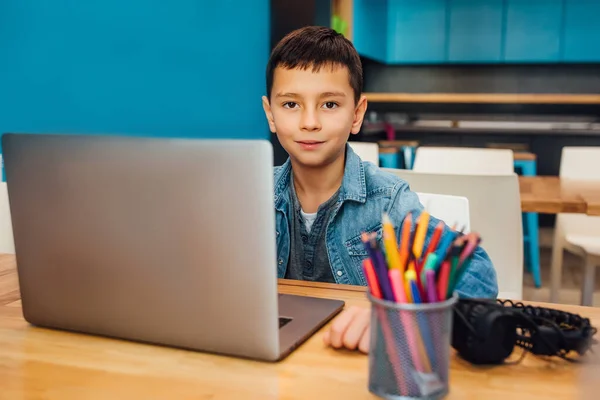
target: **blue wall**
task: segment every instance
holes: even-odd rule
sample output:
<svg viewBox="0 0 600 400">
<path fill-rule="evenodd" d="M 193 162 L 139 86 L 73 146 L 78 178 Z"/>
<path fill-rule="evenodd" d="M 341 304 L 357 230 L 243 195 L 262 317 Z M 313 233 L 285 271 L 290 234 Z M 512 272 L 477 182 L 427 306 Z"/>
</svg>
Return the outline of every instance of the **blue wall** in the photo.
<svg viewBox="0 0 600 400">
<path fill-rule="evenodd" d="M 0 133 L 11 131 L 76 133 L 113 133 L 189 137 L 267 138 L 269 134 L 261 106 L 261 96 L 264 92 L 264 73 L 269 51 L 269 0 L 126 0 L 0 0 Z"/>
</svg>

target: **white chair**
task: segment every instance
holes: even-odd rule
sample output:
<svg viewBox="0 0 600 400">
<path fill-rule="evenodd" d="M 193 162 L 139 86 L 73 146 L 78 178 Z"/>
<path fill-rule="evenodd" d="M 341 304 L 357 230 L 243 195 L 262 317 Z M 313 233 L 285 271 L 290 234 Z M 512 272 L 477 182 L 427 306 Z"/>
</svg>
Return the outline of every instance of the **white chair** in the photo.
<svg viewBox="0 0 600 400">
<path fill-rule="evenodd" d="M 443 147 L 419 147 L 416 152 L 415 161 L 413 167 L 414 171 L 429 173 L 440 173 L 474 175 L 512 175 L 514 172 L 514 166 L 513 151 L 505 149 Z"/>
<path fill-rule="evenodd" d="M 386 171 L 393 173 L 408 182 L 412 190 L 416 192 L 436 193 L 467 197 L 469 204 L 470 229 L 482 235 L 482 247 L 486 250 L 494 265 L 497 274 L 499 290 L 499 297 L 521 300 L 523 287 L 523 242 L 522 219 L 518 178 L 516 174 L 491 176 L 479 175 L 457 175 L 422 173 L 410 170 L 384 169 Z"/>
<path fill-rule="evenodd" d="M 379 147 L 377 143 L 359 142 L 349 141 L 348 143 L 353 150 L 361 159 L 363 161 L 371 162 L 377 166 L 379 166 Z"/>
<path fill-rule="evenodd" d="M 563 253 L 566 250 L 583 258 L 584 270 L 582 288 L 581 305 L 592 306 L 595 283 L 595 268 L 600 265 L 600 217 L 589 216 L 582 214 L 566 214 L 562 213 L 557 215 L 555 228 L 551 270 L 551 287 L 550 302 L 558 302 L 562 271 Z M 600 187 L 600 147 L 564 147 L 562 151 L 559 174 L 561 180 L 573 180 L 597 182 Z"/>
<path fill-rule="evenodd" d="M 433 216 L 442 221 L 449 226 L 455 225 L 466 233 L 470 231 L 469 202 L 467 198 L 462 196 L 455 196 L 439 194 L 417 192 L 420 201 L 426 211 Z"/>
<path fill-rule="evenodd" d="M 7 186 L 6 182 L 0 182 L 0 253 L 11 254 L 15 253 L 13 234 L 10 210 L 8 197 Z"/>
</svg>

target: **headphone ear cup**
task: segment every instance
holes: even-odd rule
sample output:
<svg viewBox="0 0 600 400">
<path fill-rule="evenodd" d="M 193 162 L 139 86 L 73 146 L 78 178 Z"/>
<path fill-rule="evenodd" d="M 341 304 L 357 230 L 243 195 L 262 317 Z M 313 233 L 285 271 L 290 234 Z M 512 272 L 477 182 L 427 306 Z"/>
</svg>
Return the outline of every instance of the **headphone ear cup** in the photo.
<svg viewBox="0 0 600 400">
<path fill-rule="evenodd" d="M 456 348 L 462 358 L 474 364 L 499 364 L 511 354 L 517 339 L 516 326 L 516 321 L 510 315 L 505 313 L 503 307 L 494 307 L 490 309 L 489 305 L 477 304 L 471 308 L 467 318 L 477 334 L 472 334 L 469 330 L 467 335 L 461 338 L 457 337 L 453 339 L 457 342 L 461 342 Z M 460 329 L 455 331 L 456 335 L 465 333 Z"/>
</svg>

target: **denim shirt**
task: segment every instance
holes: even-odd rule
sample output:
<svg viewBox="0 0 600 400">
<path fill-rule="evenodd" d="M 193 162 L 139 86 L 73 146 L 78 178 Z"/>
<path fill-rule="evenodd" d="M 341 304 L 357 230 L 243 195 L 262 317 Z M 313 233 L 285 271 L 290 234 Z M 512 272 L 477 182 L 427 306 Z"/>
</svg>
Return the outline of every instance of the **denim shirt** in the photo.
<svg viewBox="0 0 600 400">
<path fill-rule="evenodd" d="M 404 217 L 410 212 L 416 217 L 424 209 L 415 193 L 411 191 L 407 182 L 388 172 L 383 171 L 371 163 L 362 161 L 347 144 L 344 175 L 338 199 L 334 206 L 327 224 L 325 237 L 328 255 L 332 272 L 337 284 L 366 285 L 366 280 L 362 268 L 362 262 L 368 255 L 361 240 L 361 232 L 376 232 L 378 242 L 382 241 L 382 214 L 386 211 L 395 227 L 397 238 Z M 278 278 L 284 278 L 287 269 L 290 252 L 290 242 L 289 221 L 291 209 L 290 185 L 291 164 L 289 158 L 284 165 L 274 168 L 274 200 L 276 216 L 277 262 Z M 495 298 L 498 292 L 496 272 L 488 255 L 482 248 L 478 247 L 471 262 L 457 283 L 456 290 L 460 297 L 481 298 Z M 439 219 L 430 217 L 425 244 L 426 248 Z"/>
</svg>

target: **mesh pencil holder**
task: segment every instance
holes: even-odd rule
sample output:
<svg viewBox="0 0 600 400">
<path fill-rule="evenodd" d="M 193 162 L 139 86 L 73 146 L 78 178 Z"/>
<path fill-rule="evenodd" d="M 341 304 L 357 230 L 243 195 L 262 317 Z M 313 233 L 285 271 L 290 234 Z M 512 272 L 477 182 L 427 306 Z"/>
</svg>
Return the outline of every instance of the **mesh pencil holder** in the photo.
<svg viewBox="0 0 600 400">
<path fill-rule="evenodd" d="M 448 394 L 450 345 L 452 326 L 453 307 L 457 300 L 456 295 L 443 302 L 416 304 L 396 303 L 375 298 L 368 294 L 371 305 L 371 331 L 369 357 L 369 391 L 377 396 L 388 399 L 440 399 Z"/>
</svg>

